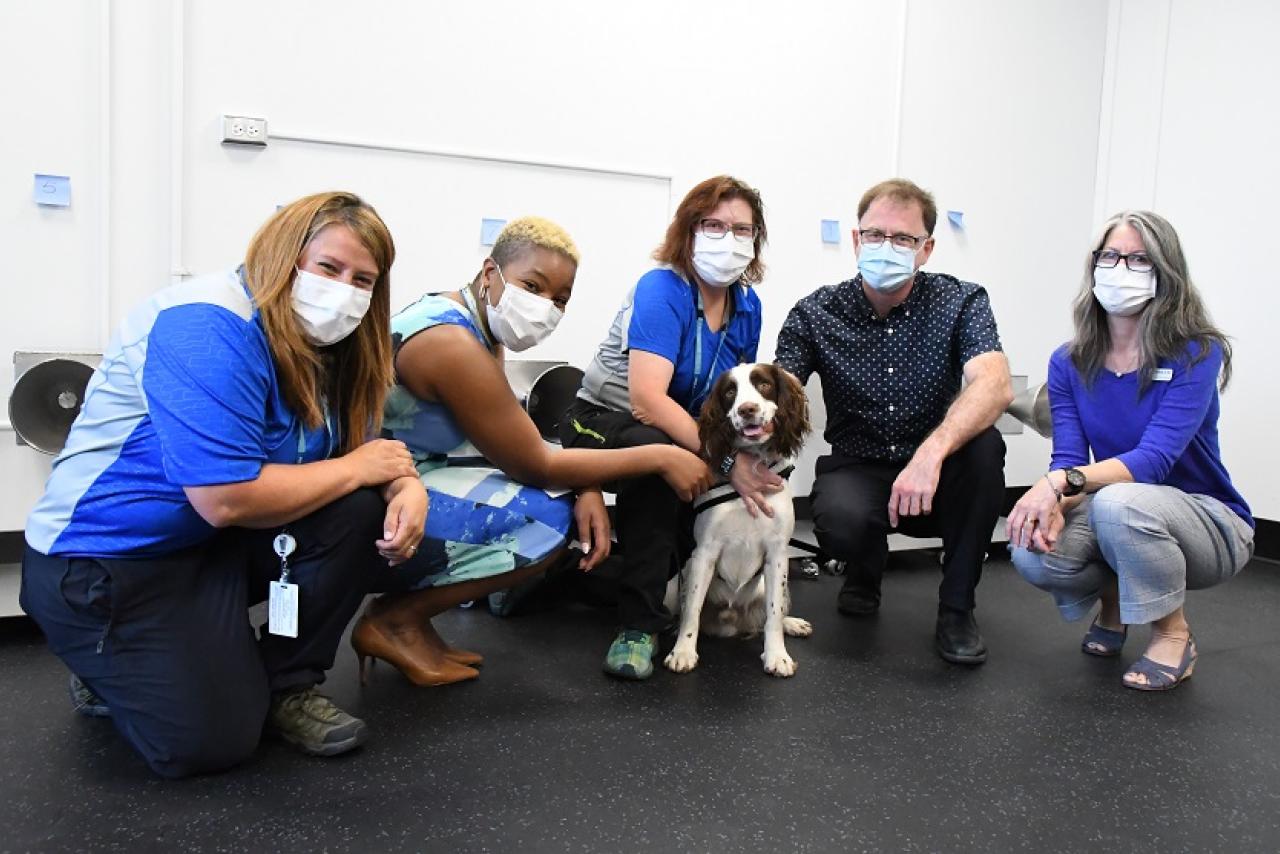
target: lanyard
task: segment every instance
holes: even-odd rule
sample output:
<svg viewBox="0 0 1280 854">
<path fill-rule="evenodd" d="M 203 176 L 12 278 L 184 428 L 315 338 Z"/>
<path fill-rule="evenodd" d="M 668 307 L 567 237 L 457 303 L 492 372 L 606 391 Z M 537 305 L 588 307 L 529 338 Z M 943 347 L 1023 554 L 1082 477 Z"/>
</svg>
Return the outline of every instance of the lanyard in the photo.
<svg viewBox="0 0 1280 854">
<path fill-rule="evenodd" d="M 324 414 L 326 434 L 326 448 L 325 459 L 331 457 L 334 451 L 334 428 L 330 410 L 326 402 L 324 406 Z M 297 434 L 298 438 L 297 457 L 296 464 L 302 464 L 305 457 L 307 443 L 304 423 L 301 419 L 297 419 Z"/>
<path fill-rule="evenodd" d="M 707 328 L 701 291 L 696 288 L 697 327 L 695 331 L 695 354 L 693 372 L 693 382 L 690 401 L 691 408 L 710 390 L 711 382 L 717 371 L 716 367 L 726 339 L 733 312 L 732 294 L 729 310 L 718 333 L 718 344 L 704 376 L 702 369 L 702 350 L 703 330 Z"/>
</svg>

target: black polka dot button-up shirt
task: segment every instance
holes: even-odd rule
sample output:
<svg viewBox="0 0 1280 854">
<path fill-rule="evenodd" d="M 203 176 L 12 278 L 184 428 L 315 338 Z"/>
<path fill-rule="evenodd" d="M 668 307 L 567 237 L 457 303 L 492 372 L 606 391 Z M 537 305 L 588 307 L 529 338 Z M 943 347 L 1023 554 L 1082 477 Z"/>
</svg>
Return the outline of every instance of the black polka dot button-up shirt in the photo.
<svg viewBox="0 0 1280 854">
<path fill-rule="evenodd" d="M 960 391 L 964 364 L 975 356 L 1002 349 L 986 290 L 979 285 L 963 282 L 949 275 L 918 271 L 909 297 L 880 319 L 863 292 L 861 277 L 821 288 L 798 302 L 789 314 L 779 335 L 775 361 L 805 383 L 815 370 L 820 377 L 827 414 L 826 439 L 840 455 L 892 462 L 906 462 L 944 417 L 947 409 Z"/>
</svg>

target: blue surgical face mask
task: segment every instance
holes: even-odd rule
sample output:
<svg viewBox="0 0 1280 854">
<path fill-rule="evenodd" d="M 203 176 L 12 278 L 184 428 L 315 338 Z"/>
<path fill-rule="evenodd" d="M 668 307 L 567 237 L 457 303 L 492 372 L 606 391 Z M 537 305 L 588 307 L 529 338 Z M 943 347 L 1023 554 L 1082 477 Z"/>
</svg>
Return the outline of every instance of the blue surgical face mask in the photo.
<svg viewBox="0 0 1280 854">
<path fill-rule="evenodd" d="M 915 272 L 914 261 L 916 253 L 902 253 L 895 249 L 889 239 L 885 239 L 879 246 L 868 246 L 864 243 L 860 244 L 860 250 L 858 256 L 858 268 L 865 282 L 876 291 L 887 294 L 898 290 L 911 279 Z"/>
</svg>

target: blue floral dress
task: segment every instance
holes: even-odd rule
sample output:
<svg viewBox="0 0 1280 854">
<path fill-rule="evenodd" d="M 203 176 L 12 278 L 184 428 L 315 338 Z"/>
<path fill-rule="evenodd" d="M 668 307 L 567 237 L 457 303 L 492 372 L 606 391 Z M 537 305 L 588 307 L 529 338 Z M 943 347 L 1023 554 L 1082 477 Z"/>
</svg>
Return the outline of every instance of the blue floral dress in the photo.
<svg viewBox="0 0 1280 854">
<path fill-rule="evenodd" d="M 542 560 L 566 542 L 573 516 L 573 492 L 543 490 L 516 482 L 491 465 L 467 439 L 444 404 L 420 400 L 398 382 L 388 396 L 384 411 L 384 433 L 407 444 L 429 497 L 425 537 L 420 556 L 431 564 L 422 578 L 412 584 L 416 589 L 494 576 Z M 470 310 L 442 296 L 428 294 L 395 315 L 391 322 L 394 353 L 418 332 L 443 324 L 453 324 L 468 330 L 487 350 L 491 347 Z"/>
</svg>

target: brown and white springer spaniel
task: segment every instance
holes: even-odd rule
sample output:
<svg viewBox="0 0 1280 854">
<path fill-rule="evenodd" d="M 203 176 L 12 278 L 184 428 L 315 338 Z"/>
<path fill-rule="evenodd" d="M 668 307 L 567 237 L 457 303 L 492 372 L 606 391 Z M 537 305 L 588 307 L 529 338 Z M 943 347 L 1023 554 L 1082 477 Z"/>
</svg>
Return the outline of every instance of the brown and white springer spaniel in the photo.
<svg viewBox="0 0 1280 854">
<path fill-rule="evenodd" d="M 663 664 L 675 672 L 688 672 L 698 664 L 697 639 L 699 629 L 713 636 L 764 634 L 763 668 L 773 676 L 793 676 L 797 666 L 785 648 L 784 635 L 809 636 L 813 629 L 807 621 L 789 615 L 788 546 L 795 524 L 790 486 L 766 498 L 774 517 L 752 517 L 730 485 L 712 491 L 700 501 L 694 527 L 696 548 L 682 571 L 681 621 L 677 641 Z M 759 459 L 751 463 L 781 470 L 795 456 L 810 429 L 806 396 L 796 378 L 775 364 L 742 364 L 721 375 L 701 411 L 698 426 L 705 457 L 716 464 L 734 450 L 746 450 Z"/>
</svg>

